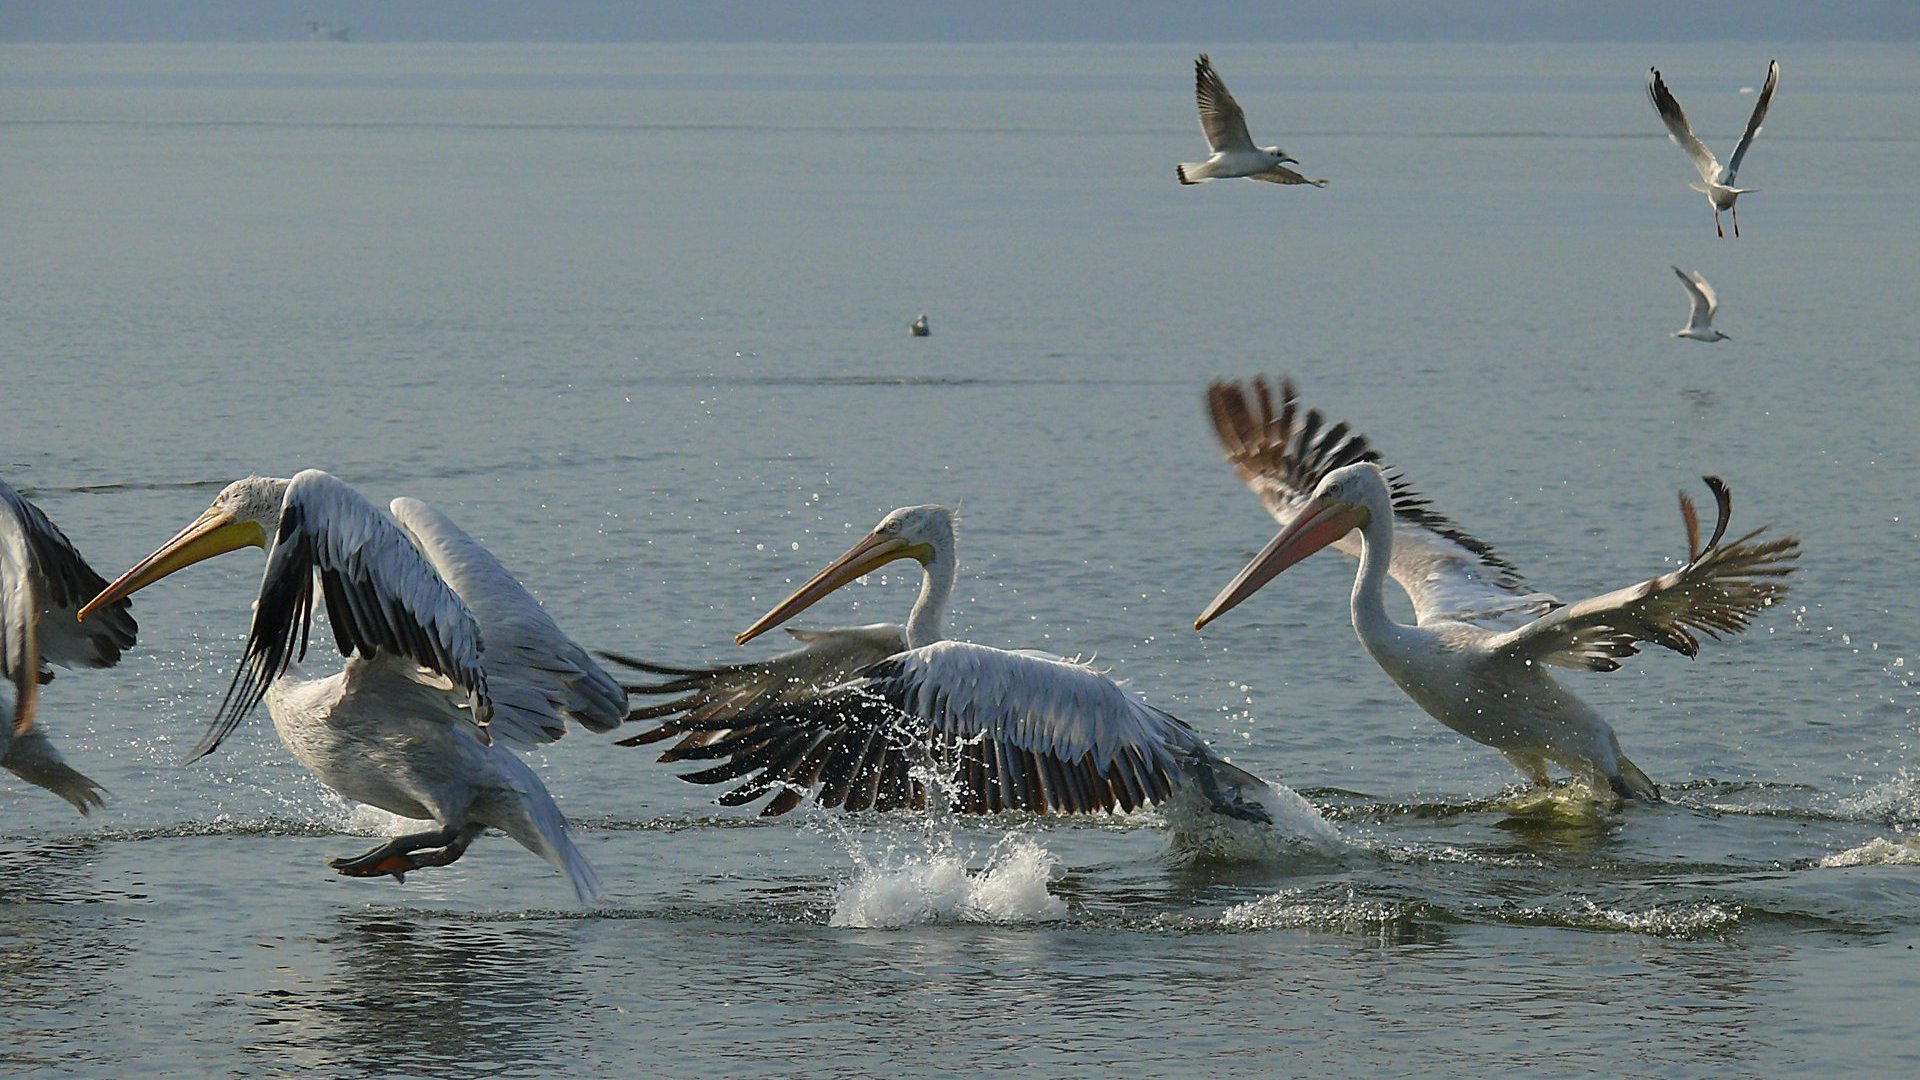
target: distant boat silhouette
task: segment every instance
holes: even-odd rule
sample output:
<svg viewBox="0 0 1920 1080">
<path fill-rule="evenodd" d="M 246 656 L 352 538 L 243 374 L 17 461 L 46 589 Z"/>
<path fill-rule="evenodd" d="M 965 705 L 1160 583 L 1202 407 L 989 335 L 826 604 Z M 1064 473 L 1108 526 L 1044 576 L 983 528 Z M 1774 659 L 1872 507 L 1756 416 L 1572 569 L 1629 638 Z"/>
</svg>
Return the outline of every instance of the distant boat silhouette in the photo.
<svg viewBox="0 0 1920 1080">
<path fill-rule="evenodd" d="M 348 42 L 350 28 L 344 25 L 337 26 L 329 22 L 319 21 L 308 21 L 306 25 L 308 40 L 319 42 Z"/>
<path fill-rule="evenodd" d="M 930 335 L 930 329 L 927 314 L 921 314 L 910 326 L 910 334 L 915 337 L 926 337 Z"/>
</svg>

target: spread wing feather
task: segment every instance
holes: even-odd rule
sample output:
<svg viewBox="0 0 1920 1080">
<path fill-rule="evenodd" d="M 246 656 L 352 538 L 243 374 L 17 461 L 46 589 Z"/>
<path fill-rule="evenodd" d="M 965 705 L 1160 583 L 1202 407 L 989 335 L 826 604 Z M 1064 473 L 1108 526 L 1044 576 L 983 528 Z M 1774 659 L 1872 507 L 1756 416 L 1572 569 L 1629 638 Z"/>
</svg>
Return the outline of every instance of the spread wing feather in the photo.
<svg viewBox="0 0 1920 1080">
<path fill-rule="evenodd" d="M 1672 141 L 1685 151 L 1701 176 L 1704 183 L 1713 184 L 1719 177 L 1719 164 L 1709 149 L 1695 136 L 1681 107 L 1665 83 L 1663 77 L 1657 68 L 1649 68 L 1648 93 L 1653 106 L 1667 128 Z"/>
<path fill-rule="evenodd" d="M 1649 642 L 1691 656 L 1697 655 L 1701 633 L 1714 639 L 1743 631 L 1757 613 L 1782 598 L 1788 590 L 1783 578 L 1794 572 L 1800 544 L 1792 537 L 1761 540 L 1762 528 L 1722 544 L 1731 513 L 1730 490 L 1717 476 L 1704 478 L 1718 504 L 1715 529 L 1704 549 L 1699 543 L 1698 520 L 1691 501 L 1683 493 L 1679 501 L 1688 533 L 1688 562 L 1671 573 L 1563 607 L 1487 643 L 1492 652 L 1564 667 L 1608 672 L 1621 666 L 1619 659 L 1637 654 L 1640 642 Z"/>
<path fill-rule="evenodd" d="M 391 501 L 391 514 L 447 587 L 463 601 L 483 636 L 486 687 L 493 704 L 492 732 L 510 745 L 528 747 L 561 738 L 568 718 L 595 732 L 608 732 L 624 722 L 628 707 L 626 692 L 558 627 L 544 608 L 495 557 L 450 519 L 422 501 L 404 497 Z"/>
<path fill-rule="evenodd" d="M 919 808 L 929 804 L 928 769 L 950 776 L 953 809 L 980 814 L 1014 810 L 1072 813 L 1133 809 L 1169 798 L 1190 759 L 1213 760 L 1199 736 L 1182 721 L 1152 707 L 1087 665 L 1033 652 L 1013 652 L 960 642 L 941 642 L 886 657 L 838 684 L 746 698 L 749 708 L 705 692 L 683 699 L 689 707 L 662 727 L 685 736 L 662 760 L 719 762 L 682 778 L 699 784 L 743 781 L 719 799 L 725 805 L 742 805 L 772 795 L 762 815 L 786 813 L 812 795 L 820 805 L 851 810 Z"/>
<path fill-rule="evenodd" d="M 1242 110 L 1215 71 L 1207 54 L 1201 53 L 1195 61 L 1196 97 L 1201 126 L 1212 152 L 1252 152 L 1255 147 Z"/>
<path fill-rule="evenodd" d="M 1725 184 L 1732 185 L 1745 156 L 1761 129 L 1779 79 L 1779 65 L 1777 59 L 1770 62 L 1767 76 L 1746 128 L 1740 141 L 1731 155 L 1726 167 Z"/>
<path fill-rule="evenodd" d="M 38 684 L 52 677 L 47 665 L 100 668 L 115 665 L 124 650 L 135 643 L 137 628 L 126 599 L 95 612 L 84 625 L 75 618 L 80 607 L 107 586 L 58 527 L 41 510 L 4 482 L 0 482 L 0 675 L 16 687 L 15 725 L 23 733 L 30 725 Z"/>
<path fill-rule="evenodd" d="M 1247 179 L 1283 185 L 1307 185 L 1324 188 L 1329 182 L 1324 179 L 1311 179 L 1282 165 L 1275 164 L 1267 171 L 1248 175 Z"/>
<path fill-rule="evenodd" d="M 468 696 L 469 716 L 484 738 L 493 709 L 483 662 L 481 630 L 473 614 L 397 524 L 348 485 L 323 472 L 309 469 L 294 476 L 285 493 L 279 526 L 264 573 L 242 663 L 210 728 L 188 760 L 209 754 L 262 698 L 269 684 L 306 650 L 317 576 L 337 645 L 342 655 L 372 657 L 384 653 L 403 657 L 445 678 Z"/>
<path fill-rule="evenodd" d="M 1360 461 L 1379 463 L 1379 454 L 1344 422 L 1330 422 L 1319 410 L 1300 408 L 1292 382 L 1282 381 L 1277 397 L 1267 380 L 1258 376 L 1249 382 L 1215 382 L 1208 390 L 1208 406 L 1224 455 L 1283 528 L 1292 522 L 1326 473 Z M 1449 518 L 1437 512 L 1396 471 L 1387 472 L 1395 511 L 1395 530 L 1390 575 L 1412 600 L 1418 622 L 1446 619 L 1504 628 L 1520 618 L 1538 616 L 1558 603 L 1552 596 L 1532 590 L 1515 566 Z M 1357 560 L 1361 541 L 1355 532 L 1332 545 Z"/>
<path fill-rule="evenodd" d="M 857 672 L 907 649 L 905 629 L 898 624 L 874 624 L 860 627 L 817 630 L 787 628 L 802 646 L 769 659 L 702 669 L 670 666 L 604 651 L 600 655 L 624 666 L 662 678 L 657 682 L 626 685 L 628 694 L 670 699 L 632 709 L 627 718 L 630 722 L 660 720 L 660 725 L 619 742 L 623 746 L 645 745 L 681 735 L 683 742 L 673 749 L 702 745 L 726 730 L 728 721 L 738 716 L 764 713 L 844 682 Z"/>
</svg>

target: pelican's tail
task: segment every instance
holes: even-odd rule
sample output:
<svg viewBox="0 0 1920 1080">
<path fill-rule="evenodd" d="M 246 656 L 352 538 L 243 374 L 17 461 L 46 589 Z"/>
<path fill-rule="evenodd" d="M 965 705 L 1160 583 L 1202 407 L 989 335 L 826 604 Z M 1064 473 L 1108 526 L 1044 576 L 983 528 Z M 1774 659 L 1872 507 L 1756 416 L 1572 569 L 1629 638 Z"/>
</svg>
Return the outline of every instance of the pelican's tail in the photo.
<svg viewBox="0 0 1920 1080">
<path fill-rule="evenodd" d="M 1186 185 L 1197 185 L 1213 178 L 1207 167 L 1206 163 L 1182 163 L 1176 166 L 1176 174 L 1181 184 Z"/>
<path fill-rule="evenodd" d="M 1622 754 L 1617 757 L 1618 774 L 1606 778 L 1609 786 L 1614 792 L 1622 797 L 1657 803 L 1663 801 L 1658 786 L 1640 769 Z"/>
<path fill-rule="evenodd" d="M 566 818 L 532 770 L 509 752 L 501 749 L 499 756 L 511 764 L 506 767 L 521 798 L 515 812 L 504 813 L 487 823 L 500 828 L 521 845 L 544 859 L 569 878 L 581 903 L 590 903 L 599 895 L 601 884 L 596 872 L 571 839 Z"/>
<path fill-rule="evenodd" d="M 28 782 L 47 789 L 62 797 L 83 815 L 104 804 L 104 790 L 97 783 L 66 764 L 51 742 L 40 729 L 34 728 L 13 737 L 0 764 Z"/>
<path fill-rule="evenodd" d="M 1270 789 L 1266 781 L 1200 748 L 1182 760 L 1185 771 L 1215 812 L 1228 817 L 1272 825 L 1274 817 L 1262 799 Z"/>
</svg>

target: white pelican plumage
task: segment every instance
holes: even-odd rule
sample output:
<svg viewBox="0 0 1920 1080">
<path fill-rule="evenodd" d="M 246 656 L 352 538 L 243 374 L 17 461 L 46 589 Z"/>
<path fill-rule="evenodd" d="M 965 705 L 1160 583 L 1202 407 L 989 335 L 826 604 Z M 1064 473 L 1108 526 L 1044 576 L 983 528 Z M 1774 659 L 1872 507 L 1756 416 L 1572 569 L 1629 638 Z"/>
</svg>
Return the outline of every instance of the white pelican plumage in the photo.
<svg viewBox="0 0 1920 1080">
<path fill-rule="evenodd" d="M 1756 190 L 1735 187 L 1737 172 L 1761 128 L 1779 79 L 1779 63 L 1771 60 L 1767 75 L 1745 131 L 1724 167 L 1694 134 L 1690 124 L 1657 68 L 1650 68 L 1648 94 L 1656 111 L 1668 129 L 1671 140 L 1685 151 L 1701 176 L 1701 182 L 1689 186 L 1705 195 L 1714 209 L 1717 234 L 1723 237 L 1719 216 L 1722 210 L 1731 211 L 1735 235 L 1739 237 L 1736 201 L 1739 196 Z"/>
<path fill-rule="evenodd" d="M 1760 529 L 1723 544 L 1731 507 L 1727 485 L 1708 476 L 1718 506 L 1715 528 L 1703 548 L 1691 500 L 1681 497 L 1690 555 L 1678 569 L 1641 583 L 1568 605 L 1530 589 L 1514 567 L 1429 506 L 1401 480 L 1384 473 L 1364 438 L 1310 410 L 1298 410 L 1292 386 L 1283 382 L 1280 412 L 1264 378 L 1249 386 L 1216 382 L 1209 391 L 1209 406 L 1225 454 L 1282 525 L 1279 534 L 1205 607 L 1196 630 L 1243 601 L 1283 570 L 1329 544 L 1361 560 L 1351 598 L 1352 622 L 1366 650 L 1411 699 L 1449 728 L 1498 750 L 1535 784 L 1547 784 L 1549 761 L 1623 796 L 1658 800 L 1658 788 L 1623 753 L 1610 725 L 1548 674 L 1548 667 L 1610 672 L 1647 641 L 1693 657 L 1700 633 L 1713 638 L 1742 631 L 1754 615 L 1783 596 L 1799 545 L 1792 537 L 1759 541 Z M 1388 616 L 1381 589 L 1390 576 L 1412 599 L 1417 623 L 1403 625 Z"/>
<path fill-rule="evenodd" d="M 1718 307 L 1717 293 L 1698 271 L 1690 275 L 1675 266 L 1671 267 L 1687 289 L 1690 301 L 1689 320 L 1687 326 L 1669 336 L 1707 342 L 1714 342 L 1732 339 L 1710 325 Z"/>
<path fill-rule="evenodd" d="M 55 792 L 84 815 L 102 804 L 102 788 L 91 779 L 68 766 L 35 720 L 39 686 L 53 677 L 48 665 L 96 668 L 113 667 L 124 650 L 135 643 L 137 626 L 123 600 L 83 627 L 75 616 L 82 604 L 105 585 L 64 534 L 38 507 L 0 480 L 0 765 L 31 783 Z"/>
<path fill-rule="evenodd" d="M 822 631 L 793 631 L 803 647 L 767 661 L 702 670 L 670 668 L 603 653 L 611 659 L 673 678 L 629 692 L 685 696 L 634 711 L 629 719 L 662 719 L 660 727 L 621 742 L 631 746 L 679 736 L 661 761 L 724 760 L 714 767 L 682 777 L 696 784 L 748 780 L 719 799 L 737 806 L 773 794 L 762 816 L 785 814 L 812 793 L 821 806 L 884 810 L 945 804 L 962 813 L 1128 811 L 1192 792 L 1204 808 L 1228 817 L 1270 823 L 1265 782 L 1217 757 L 1192 727 L 1138 697 L 1089 665 L 1036 651 L 1013 651 L 943 639 L 943 624 L 956 573 L 953 514 L 946 507 L 927 505 L 894 509 L 874 530 L 735 639 L 743 645 L 844 585 L 898 559 L 913 559 L 924 569 L 922 588 L 905 626 L 886 624 Z M 921 764 L 951 774 L 952 790 L 930 792 Z"/>
<path fill-rule="evenodd" d="M 1276 146 L 1255 147 L 1243 112 L 1213 68 L 1207 54 L 1201 53 L 1195 62 L 1196 96 L 1200 123 L 1212 153 L 1204 163 L 1182 163 L 1176 166 L 1177 177 L 1182 185 L 1193 185 L 1217 178 L 1243 177 L 1252 180 L 1284 185 L 1309 185 L 1324 188 L 1329 181 L 1309 178 L 1284 166 L 1299 162 Z"/>
<path fill-rule="evenodd" d="M 209 754 L 262 699 L 286 748 L 319 780 L 348 799 L 439 826 L 431 831 L 401 836 L 358 857 L 329 863 L 343 875 L 373 877 L 452 863 L 491 825 L 565 873 L 583 902 L 598 890 L 597 877 L 569 836 L 565 818 L 535 774 L 505 747 L 548 743 L 563 735 L 567 718 L 600 733 L 618 726 L 626 712 L 626 695 L 482 546 L 425 502 L 399 497 L 384 514 L 353 489 L 325 472 L 306 470 L 289 479 L 252 477 L 230 484 L 195 522 L 100 593 L 81 616 L 197 562 L 251 545 L 269 552 L 243 661 L 208 732 L 189 760 Z M 305 655 L 317 582 L 346 668 L 328 677 L 306 678 L 293 663 Z"/>
</svg>

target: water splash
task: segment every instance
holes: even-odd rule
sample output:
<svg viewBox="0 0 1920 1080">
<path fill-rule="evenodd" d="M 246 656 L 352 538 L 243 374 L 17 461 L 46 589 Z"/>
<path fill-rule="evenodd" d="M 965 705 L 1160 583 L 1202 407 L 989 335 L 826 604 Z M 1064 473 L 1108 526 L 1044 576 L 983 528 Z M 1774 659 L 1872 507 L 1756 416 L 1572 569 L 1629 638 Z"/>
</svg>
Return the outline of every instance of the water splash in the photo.
<svg viewBox="0 0 1920 1080">
<path fill-rule="evenodd" d="M 1920 865 L 1920 838 L 1904 838 L 1898 841 L 1875 837 L 1864 845 L 1822 858 L 1816 865 L 1823 868 L 1835 868 L 1871 865 Z"/>
<path fill-rule="evenodd" d="M 1232 906 L 1220 915 L 1219 928 L 1230 931 L 1309 930 L 1372 938 L 1391 943 L 1418 940 L 1420 922 L 1445 915 L 1419 903 L 1361 898 L 1350 889 L 1341 897 L 1314 896 L 1292 889 Z"/>
<path fill-rule="evenodd" d="M 329 791 L 329 804 L 326 813 L 319 815 L 323 824 L 344 835 L 371 837 L 392 837 L 432 830 L 438 827 L 434 822 L 403 817 L 370 805 L 351 802 Z"/>
<path fill-rule="evenodd" d="M 1683 901 L 1653 905 L 1641 910 L 1629 910 L 1577 897 L 1565 902 L 1501 909 L 1495 915 L 1512 923 L 1606 932 L 1625 932 L 1670 939 L 1685 940 L 1724 936 L 1739 927 L 1743 912 L 1741 905 L 1714 901 Z"/>
<path fill-rule="evenodd" d="M 1905 769 L 1888 780 L 1869 787 L 1841 801 L 1839 807 L 1841 814 L 1848 818 L 1896 824 L 1920 822 L 1920 779 Z"/>
<path fill-rule="evenodd" d="M 829 924 L 839 928 L 891 928 L 945 922 L 980 922 L 1007 924 L 1057 921 L 1067 916 L 1066 904 L 1048 891 L 1048 883 L 1058 876 L 1058 859 L 1028 835 L 1014 834 L 1002 838 L 989 849 L 983 869 L 971 870 L 972 852 L 960 850 L 949 832 L 929 846 L 890 843 L 873 855 L 851 833 L 841 830 L 841 841 L 847 845 L 856 865 L 852 879 L 838 888 Z"/>
</svg>

